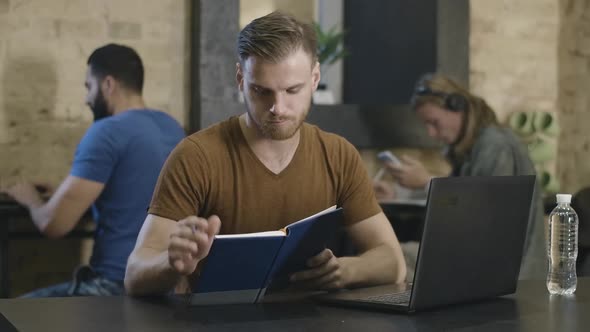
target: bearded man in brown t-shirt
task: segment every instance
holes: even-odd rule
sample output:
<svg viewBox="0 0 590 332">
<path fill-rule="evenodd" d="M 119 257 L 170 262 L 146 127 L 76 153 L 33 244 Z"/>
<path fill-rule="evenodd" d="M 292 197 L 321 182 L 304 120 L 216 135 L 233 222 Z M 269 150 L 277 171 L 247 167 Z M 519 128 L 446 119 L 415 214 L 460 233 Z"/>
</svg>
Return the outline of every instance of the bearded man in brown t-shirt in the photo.
<svg viewBox="0 0 590 332">
<path fill-rule="evenodd" d="M 371 183 L 356 149 L 344 139 L 303 122 L 310 108 L 312 95 L 321 79 L 316 55 L 317 43 L 314 29 L 288 15 L 276 12 L 254 20 L 241 31 L 238 41 L 239 59 L 236 76 L 239 89 L 243 92 L 247 112 L 194 134 L 182 141 L 171 154 L 160 175 L 149 211 L 127 266 L 125 284 L 128 294 L 150 294 L 167 292 L 175 288 L 179 290 L 196 271 L 199 261 L 206 257 L 216 234 L 240 233 L 275 230 L 334 205 L 343 207 L 345 228 L 359 256 L 337 257 L 328 248 L 308 261 L 309 269 L 293 274 L 290 281 L 300 286 L 313 289 L 337 289 L 400 282 L 404 280 L 406 272 L 405 263 L 396 235 L 376 201 Z"/>
</svg>

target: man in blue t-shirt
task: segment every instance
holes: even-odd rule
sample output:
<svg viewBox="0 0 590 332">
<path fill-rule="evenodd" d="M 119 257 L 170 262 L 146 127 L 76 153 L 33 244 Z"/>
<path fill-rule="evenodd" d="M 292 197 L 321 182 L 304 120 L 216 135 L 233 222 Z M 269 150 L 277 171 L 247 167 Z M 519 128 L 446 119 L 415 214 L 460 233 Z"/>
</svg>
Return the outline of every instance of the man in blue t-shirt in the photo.
<svg viewBox="0 0 590 332">
<path fill-rule="evenodd" d="M 3 190 L 29 209 L 34 222 L 41 232 L 52 238 L 59 238 L 71 231 L 86 211 L 91 207 L 96 226 L 94 246 L 90 264 L 77 270 L 72 281 L 31 292 L 24 297 L 70 296 L 83 295 L 118 295 L 124 292 L 123 283 L 127 259 L 134 246 L 140 229 L 147 214 L 147 210 L 159 172 L 170 152 L 185 135 L 179 123 L 166 113 L 146 108 L 142 95 L 144 71 L 141 59 L 133 49 L 121 45 L 109 44 L 95 50 L 89 57 L 85 86 L 87 90 L 86 102 L 94 114 L 94 122 L 78 145 L 70 173 L 47 202 L 43 201 L 35 186 L 29 183 L 20 183 Z"/>
</svg>

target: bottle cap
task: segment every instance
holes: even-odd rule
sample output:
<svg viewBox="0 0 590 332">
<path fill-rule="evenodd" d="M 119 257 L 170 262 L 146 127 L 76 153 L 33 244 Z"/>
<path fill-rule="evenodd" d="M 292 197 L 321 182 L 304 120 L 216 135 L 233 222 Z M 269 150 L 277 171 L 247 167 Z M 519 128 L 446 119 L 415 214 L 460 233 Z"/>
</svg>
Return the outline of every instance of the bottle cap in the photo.
<svg viewBox="0 0 590 332">
<path fill-rule="evenodd" d="M 556 197 L 557 203 L 571 203 L 572 194 L 557 194 Z"/>
</svg>

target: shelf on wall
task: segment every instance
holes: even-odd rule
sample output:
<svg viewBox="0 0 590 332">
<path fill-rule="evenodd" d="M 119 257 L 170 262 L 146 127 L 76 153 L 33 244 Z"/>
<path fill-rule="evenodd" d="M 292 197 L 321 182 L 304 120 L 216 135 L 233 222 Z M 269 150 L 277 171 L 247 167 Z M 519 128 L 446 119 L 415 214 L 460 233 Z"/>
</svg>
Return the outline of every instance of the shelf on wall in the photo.
<svg viewBox="0 0 590 332">
<path fill-rule="evenodd" d="M 367 105 L 338 104 L 334 105 L 313 105 L 306 122 L 314 124 L 326 131 L 335 133 L 344 137 L 359 149 L 372 148 L 388 148 L 397 147 L 420 148 L 439 148 L 440 144 L 428 136 L 424 126 L 407 105 Z"/>
</svg>

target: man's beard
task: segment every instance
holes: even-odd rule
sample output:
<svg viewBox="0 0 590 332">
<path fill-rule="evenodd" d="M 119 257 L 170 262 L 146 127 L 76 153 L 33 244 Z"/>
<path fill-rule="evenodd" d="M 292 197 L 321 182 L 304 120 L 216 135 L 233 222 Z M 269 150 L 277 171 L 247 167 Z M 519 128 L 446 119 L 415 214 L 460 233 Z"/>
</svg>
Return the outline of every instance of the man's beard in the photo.
<svg viewBox="0 0 590 332">
<path fill-rule="evenodd" d="M 276 117 L 272 116 L 267 118 L 256 118 L 251 109 L 249 102 L 246 100 L 245 102 L 248 115 L 263 137 L 275 140 L 286 140 L 293 137 L 297 132 L 306 118 L 311 108 L 311 101 L 301 118 L 297 119 L 290 117 Z M 290 122 L 292 123 L 284 129 L 277 125 L 273 125 L 269 120 L 282 120 Z"/>
<path fill-rule="evenodd" d="M 104 96 L 100 90 L 99 90 L 94 102 L 93 105 L 90 105 L 91 110 L 94 116 L 94 120 L 95 122 L 103 118 L 104 118 L 108 117 L 112 115 L 109 111 Z"/>
</svg>

